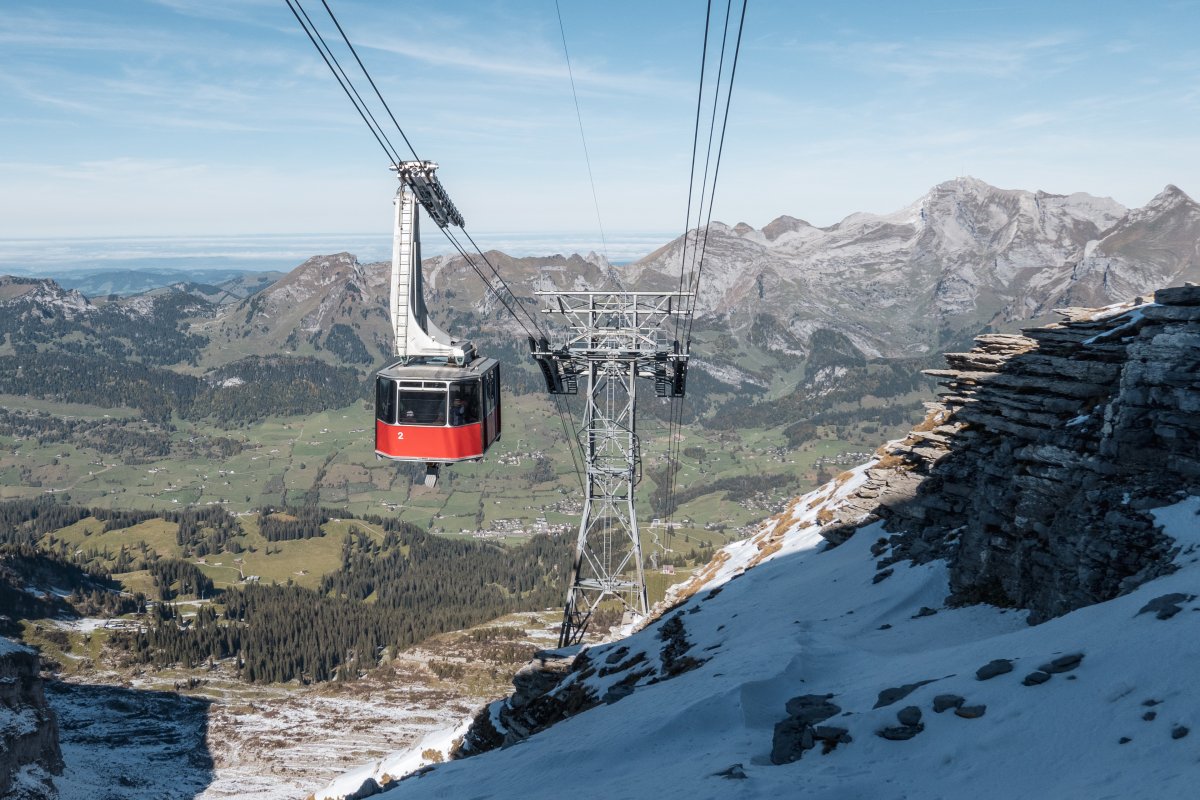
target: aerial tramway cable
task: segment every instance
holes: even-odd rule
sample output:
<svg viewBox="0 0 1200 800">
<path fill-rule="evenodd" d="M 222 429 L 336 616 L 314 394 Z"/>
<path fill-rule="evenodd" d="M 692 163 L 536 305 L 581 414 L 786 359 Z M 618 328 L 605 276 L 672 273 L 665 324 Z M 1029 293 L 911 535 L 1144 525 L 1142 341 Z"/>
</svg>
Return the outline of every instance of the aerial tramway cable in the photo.
<svg viewBox="0 0 1200 800">
<path fill-rule="evenodd" d="M 706 2 L 706 13 L 695 115 L 690 170 L 689 176 L 687 208 L 682 242 L 678 292 L 683 294 L 689 229 L 691 222 L 691 210 L 694 193 L 695 168 L 707 59 L 707 48 L 711 18 L 712 2 Z M 673 397 L 670 401 L 671 405 L 668 428 L 667 480 L 666 513 L 668 524 L 668 535 L 670 535 L 674 509 L 678 452 L 676 437 L 682 425 L 682 397 Z M 680 317 L 674 319 L 674 341 L 680 342 Z M 686 348 L 689 343 L 683 340 Z"/>
<path fill-rule="evenodd" d="M 717 111 L 721 98 L 720 90 L 733 1 L 727 0 L 721 52 L 717 67 L 716 86 L 713 93 L 713 110 L 706 149 L 705 167 L 697 211 L 696 229 L 698 242 L 692 245 L 693 270 L 688 271 L 688 288 L 691 298 L 682 344 L 686 352 L 690 351 L 691 336 L 703 270 L 706 249 L 730 108 L 734 80 L 738 62 L 748 0 L 743 0 L 738 22 L 735 47 L 726 89 L 711 190 L 708 186 L 708 170 L 712 152 Z M 691 200 L 694 190 L 695 162 L 704 79 L 706 67 L 711 0 L 709 0 L 706 18 L 704 42 L 694 135 L 692 164 L 689 176 L 689 191 L 688 218 L 684 233 L 681 257 L 680 285 L 683 285 L 684 264 L 687 260 L 687 246 L 690 223 Z M 674 514 L 678 469 L 678 456 L 681 450 L 681 442 L 676 442 L 676 432 L 682 427 L 683 397 L 672 410 L 667 466 L 669 485 L 667 494 L 668 530 Z M 700 219 L 704 217 L 705 194 L 708 198 L 708 210 L 702 238 L 700 234 Z M 697 244 L 700 253 L 697 262 Z"/>
<path fill-rule="evenodd" d="M 372 134 L 389 159 L 394 163 L 398 162 L 398 157 L 384 133 L 377 127 L 378 123 L 372 124 L 373 116 L 359 104 L 361 97 L 356 101 L 357 92 L 353 90 L 352 85 L 348 86 L 349 79 L 343 71 L 341 75 L 331 62 L 332 53 L 327 54 L 327 44 L 323 50 L 324 40 L 314 26 L 311 31 L 309 27 L 310 19 L 297 0 L 284 0 L 302 28 L 322 58 Z M 304 22 L 309 19 L 309 25 Z"/>
<path fill-rule="evenodd" d="M 322 0 L 323 5 L 366 78 L 413 156 L 414 160 L 421 160 L 417 154 L 415 149 L 402 129 L 369 73 L 351 42 L 327 2 Z"/>
<path fill-rule="evenodd" d="M 725 100 L 724 116 L 722 122 L 713 179 L 713 189 L 709 199 L 709 208 L 705 226 L 705 234 L 702 244 L 695 285 L 697 292 L 702 274 L 709 230 L 711 224 L 713 209 L 713 200 L 720 169 L 729 115 L 733 85 L 736 74 L 746 10 L 747 0 L 743 0 L 730 75 Z M 694 314 L 688 316 L 688 333 L 689 337 L 693 322 Z M 692 306 L 693 312 L 697 298 L 693 295 Z"/>
<path fill-rule="evenodd" d="M 590 185 L 601 239 L 602 249 L 607 262 L 609 259 L 606 241 L 595 184 L 578 97 L 573 76 L 566 36 L 561 11 L 558 0 L 555 0 L 555 6 L 573 98 Z"/>
<path fill-rule="evenodd" d="M 393 166 L 398 166 L 401 161 L 399 154 L 350 78 L 301 4 L 300 0 L 283 0 L 318 52 Z M 499 290 L 445 225 L 439 228 L 448 241 L 528 336 L 532 337 L 531 331 L 514 309 L 514 305 L 521 309 L 540 337 L 546 338 L 537 320 L 521 302 L 463 225 L 457 225 L 503 288 Z M 322 0 L 322 4 L 392 122 L 415 159 L 420 160 L 411 142 L 403 130 L 327 1 Z M 560 400 L 556 397 L 557 412 L 569 445 L 571 438 Z M 579 484 L 583 486 L 582 470 L 575 456 L 574 447 L 569 447 Z M 512 300 L 512 305 L 504 297 L 505 291 Z"/>
</svg>

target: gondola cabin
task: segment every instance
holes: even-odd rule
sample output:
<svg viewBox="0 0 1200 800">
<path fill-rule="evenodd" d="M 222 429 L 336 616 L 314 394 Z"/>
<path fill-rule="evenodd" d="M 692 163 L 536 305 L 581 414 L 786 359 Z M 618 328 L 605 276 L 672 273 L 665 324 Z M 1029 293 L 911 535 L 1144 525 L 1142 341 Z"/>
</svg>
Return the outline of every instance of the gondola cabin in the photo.
<svg viewBox="0 0 1200 800">
<path fill-rule="evenodd" d="M 375 449 L 378 456 L 399 461 L 413 461 L 440 464 L 481 458 L 491 445 L 501 437 L 501 402 L 499 363 L 494 359 L 481 357 L 462 367 L 445 364 L 396 364 L 377 372 Z"/>
</svg>

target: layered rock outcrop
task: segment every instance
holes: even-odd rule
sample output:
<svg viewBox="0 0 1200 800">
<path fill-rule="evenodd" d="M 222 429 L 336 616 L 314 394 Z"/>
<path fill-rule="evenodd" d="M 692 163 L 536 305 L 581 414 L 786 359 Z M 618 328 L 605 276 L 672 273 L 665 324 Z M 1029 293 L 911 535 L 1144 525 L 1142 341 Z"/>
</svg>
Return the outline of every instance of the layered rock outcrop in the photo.
<svg viewBox="0 0 1200 800">
<path fill-rule="evenodd" d="M 48 775 L 61 773 L 62 765 L 56 720 L 45 699 L 37 654 L 0 636 L 0 797 L 22 800 L 54 796 Z"/>
<path fill-rule="evenodd" d="M 1098 312 L 1068 309 L 1064 323 L 1024 331 L 1024 335 L 983 335 L 972 352 L 946 355 L 950 369 L 932 371 L 947 389 L 926 426 L 890 448 L 885 457 L 909 475 L 908 492 L 884 492 L 874 513 L 887 519 L 892 538 L 880 550 L 882 569 L 901 559 L 949 558 L 951 566 L 951 602 L 983 602 L 1030 609 L 1034 623 L 1124 593 L 1169 569 L 1169 546 L 1145 510 L 1171 501 L 1178 492 L 1200 493 L 1200 287 L 1189 286 L 1157 291 L 1154 302 Z"/>
</svg>

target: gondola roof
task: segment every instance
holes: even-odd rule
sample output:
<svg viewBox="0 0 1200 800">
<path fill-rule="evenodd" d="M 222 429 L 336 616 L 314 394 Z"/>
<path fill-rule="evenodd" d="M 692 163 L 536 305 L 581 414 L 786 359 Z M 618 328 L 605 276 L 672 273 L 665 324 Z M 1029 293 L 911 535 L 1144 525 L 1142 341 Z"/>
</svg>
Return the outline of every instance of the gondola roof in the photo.
<svg viewBox="0 0 1200 800">
<path fill-rule="evenodd" d="M 379 377 L 397 380 L 455 381 L 480 376 L 496 363 L 496 359 L 478 356 L 474 361 L 462 367 L 442 363 L 432 364 L 393 364 L 379 371 Z"/>
</svg>

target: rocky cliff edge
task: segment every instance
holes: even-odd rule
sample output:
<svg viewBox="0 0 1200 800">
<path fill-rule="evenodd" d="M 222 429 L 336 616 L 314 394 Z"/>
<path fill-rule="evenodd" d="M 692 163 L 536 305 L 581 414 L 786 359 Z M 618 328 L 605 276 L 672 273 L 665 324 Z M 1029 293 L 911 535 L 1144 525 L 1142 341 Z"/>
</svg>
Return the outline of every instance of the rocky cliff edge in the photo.
<svg viewBox="0 0 1200 800">
<path fill-rule="evenodd" d="M 35 652 L 0 636 L 0 797 L 16 800 L 38 800 L 55 797 L 51 776 L 62 771 L 62 762 L 55 716 L 46 703 L 39 671 L 39 659 Z"/>
</svg>

